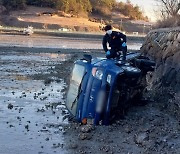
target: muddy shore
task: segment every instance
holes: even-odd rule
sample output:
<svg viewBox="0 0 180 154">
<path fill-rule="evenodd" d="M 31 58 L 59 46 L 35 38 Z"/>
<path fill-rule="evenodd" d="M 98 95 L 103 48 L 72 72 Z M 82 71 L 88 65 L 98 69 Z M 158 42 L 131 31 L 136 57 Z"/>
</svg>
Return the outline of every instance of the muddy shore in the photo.
<svg viewBox="0 0 180 154">
<path fill-rule="evenodd" d="M 180 151 L 180 121 L 156 107 L 157 102 L 150 98 L 148 104 L 144 106 L 137 106 L 131 107 L 123 119 L 119 119 L 110 126 L 84 126 L 65 118 L 68 114 L 64 105 L 66 91 L 70 75 L 74 61 L 82 57 L 83 53 L 90 53 L 94 56 L 105 56 L 101 49 L 77 49 L 47 48 L 9 47 L 4 47 L 0 46 L 0 53 L 1 74 L 0 83 L 0 96 L 1 100 L 0 105 L 0 154 L 16 154 L 45 153 L 49 154 L 54 153 L 80 154 L 89 153 L 108 153 L 119 154 L 117 153 L 130 154 L 136 154 L 143 153 L 148 154 L 171 153 L 178 154 Z"/>
</svg>

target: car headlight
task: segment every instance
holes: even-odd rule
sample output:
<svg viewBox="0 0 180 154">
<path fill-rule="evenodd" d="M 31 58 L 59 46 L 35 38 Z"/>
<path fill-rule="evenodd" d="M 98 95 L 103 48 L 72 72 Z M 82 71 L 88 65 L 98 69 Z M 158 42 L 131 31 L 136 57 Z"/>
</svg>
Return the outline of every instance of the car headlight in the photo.
<svg viewBox="0 0 180 154">
<path fill-rule="evenodd" d="M 109 74 L 108 73 L 106 81 L 110 84 L 111 82 L 111 75 Z"/>
<path fill-rule="evenodd" d="M 102 80 L 103 75 L 103 71 L 101 70 L 96 69 L 98 68 L 93 68 L 92 71 L 92 75 L 97 78 L 97 79 Z"/>
</svg>

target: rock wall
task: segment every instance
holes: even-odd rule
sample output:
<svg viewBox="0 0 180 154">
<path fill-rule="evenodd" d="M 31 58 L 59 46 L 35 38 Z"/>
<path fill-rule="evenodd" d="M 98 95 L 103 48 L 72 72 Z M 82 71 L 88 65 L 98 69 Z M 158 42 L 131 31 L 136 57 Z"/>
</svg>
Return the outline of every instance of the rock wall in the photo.
<svg viewBox="0 0 180 154">
<path fill-rule="evenodd" d="M 152 86 L 153 96 L 157 101 L 162 102 L 163 106 L 166 106 L 164 107 L 172 110 L 169 110 L 175 113 L 175 114 L 179 116 L 180 114 L 180 27 L 176 27 L 178 28 L 170 29 L 160 29 L 154 30 L 148 33 L 145 40 L 143 45 L 141 48 L 141 52 L 142 52 L 149 57 L 155 60 L 156 64 L 156 68 L 152 78 Z"/>
<path fill-rule="evenodd" d="M 5 7 L 2 5 L 0 5 L 0 14 L 4 13 L 3 12 L 7 11 Z"/>
</svg>

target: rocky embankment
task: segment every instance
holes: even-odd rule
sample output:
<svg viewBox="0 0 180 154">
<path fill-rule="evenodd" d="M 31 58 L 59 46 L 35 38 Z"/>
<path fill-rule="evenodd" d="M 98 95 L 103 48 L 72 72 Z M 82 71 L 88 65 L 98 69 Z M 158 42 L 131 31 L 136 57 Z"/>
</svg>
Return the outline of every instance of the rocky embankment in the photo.
<svg viewBox="0 0 180 154">
<path fill-rule="evenodd" d="M 156 61 L 156 67 L 155 72 L 152 78 L 152 95 L 163 109 L 169 109 L 167 110 L 174 114 L 172 115 L 180 116 L 180 28 L 178 27 L 179 28 L 169 29 L 160 29 L 151 31 L 146 37 L 145 41 L 141 49 L 142 52 L 146 55 L 147 55 Z"/>
</svg>

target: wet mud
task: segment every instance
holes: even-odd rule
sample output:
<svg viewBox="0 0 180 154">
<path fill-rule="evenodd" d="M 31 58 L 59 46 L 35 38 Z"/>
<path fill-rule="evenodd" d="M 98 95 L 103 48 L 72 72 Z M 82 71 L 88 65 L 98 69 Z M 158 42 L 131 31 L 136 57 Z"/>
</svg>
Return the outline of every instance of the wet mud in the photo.
<svg viewBox="0 0 180 154">
<path fill-rule="evenodd" d="M 4 154 L 19 153 L 52 153 L 56 151 L 57 147 L 63 147 L 64 143 L 63 138 L 63 134 L 64 132 L 63 127 L 68 124 L 67 120 L 63 120 L 63 116 L 68 113 L 66 112 L 64 104 L 64 99 L 66 84 L 63 78 L 58 75 L 58 72 L 52 71 L 55 69 L 55 65 L 62 65 L 63 62 L 68 60 L 71 57 L 68 53 L 67 55 L 61 54 L 33 53 L 35 54 L 20 52 L 12 52 L 0 51 L 0 62 L 1 66 L 0 70 L 1 74 L 0 79 L 0 126 L 0 136 L 1 140 L 0 145 L 0 153 Z M 62 153 L 63 149 L 59 149 Z"/>
<path fill-rule="evenodd" d="M 72 120 L 69 116 L 64 104 L 71 71 L 75 60 L 81 58 L 84 53 L 92 53 L 93 56 L 104 56 L 104 53 L 96 50 L 84 50 L 79 52 L 75 52 L 71 49 L 58 50 L 51 52 L 51 49 L 41 51 L 34 48 L 12 48 L 7 50 L 7 48 L 1 48 L 0 55 L 0 114 L 0 154 L 30 154 L 35 153 L 42 154 L 61 153 L 73 154 L 98 153 L 117 154 L 121 153 L 134 154 L 145 153 L 149 154 L 170 153 L 178 154 L 180 151 L 180 121 L 156 107 L 157 102 L 153 101 L 149 101 L 145 106 L 132 106 L 122 119 L 117 119 L 111 126 L 100 126 L 82 125 Z"/>
</svg>

